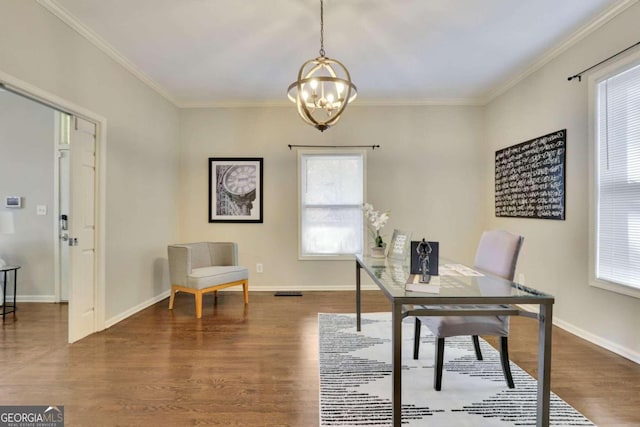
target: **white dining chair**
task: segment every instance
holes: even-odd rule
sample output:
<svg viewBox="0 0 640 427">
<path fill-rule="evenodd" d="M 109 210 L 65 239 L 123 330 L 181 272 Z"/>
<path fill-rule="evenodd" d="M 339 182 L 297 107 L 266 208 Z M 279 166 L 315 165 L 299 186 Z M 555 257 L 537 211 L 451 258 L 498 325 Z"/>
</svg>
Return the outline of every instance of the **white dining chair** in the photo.
<svg viewBox="0 0 640 427">
<path fill-rule="evenodd" d="M 441 391 L 444 349 L 446 337 L 471 335 L 472 337 L 477 360 L 482 360 L 478 336 L 483 335 L 500 337 L 500 354 L 503 373 L 509 389 L 515 387 L 510 370 L 508 352 L 509 316 L 417 316 L 415 322 L 414 351 L 414 359 L 418 359 L 419 353 L 421 326 L 423 324 L 430 329 L 436 339 L 434 386 L 436 391 Z M 523 241 L 523 237 L 503 230 L 493 230 L 483 232 L 477 249 L 474 266 L 477 270 L 512 281 L 514 276 L 518 257 Z"/>
</svg>

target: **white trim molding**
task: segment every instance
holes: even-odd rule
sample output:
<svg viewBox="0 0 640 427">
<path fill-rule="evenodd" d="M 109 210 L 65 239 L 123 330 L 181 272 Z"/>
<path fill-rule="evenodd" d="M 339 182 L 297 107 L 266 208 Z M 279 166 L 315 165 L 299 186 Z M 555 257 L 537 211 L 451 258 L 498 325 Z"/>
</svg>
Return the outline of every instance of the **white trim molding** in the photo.
<svg viewBox="0 0 640 427">
<path fill-rule="evenodd" d="M 170 293 L 170 290 L 166 290 L 160 294 L 129 309 L 117 315 L 105 320 L 105 328 L 108 328 L 143 310 L 169 297 Z M 168 305 L 167 308 L 168 311 Z"/>
<path fill-rule="evenodd" d="M 549 50 L 514 77 L 492 89 L 488 89 L 485 95 L 471 98 L 407 99 L 359 99 L 358 105 L 369 106 L 484 106 L 519 83 L 584 38 L 636 3 L 640 0 L 620 0 L 567 38 L 562 42 Z M 149 76 L 119 51 L 54 0 L 35 0 L 42 6 L 139 79 L 178 108 L 239 108 L 262 107 L 284 107 L 292 104 L 284 98 L 280 100 L 236 100 L 228 99 L 204 101 L 192 101 L 175 98 L 169 91 Z"/>
<path fill-rule="evenodd" d="M 622 346 L 597 335 L 591 333 L 561 319 L 555 318 L 554 317 L 553 324 L 564 330 L 585 340 L 626 358 L 636 363 L 640 364 L 640 353 L 636 352 L 631 349 Z"/>
<path fill-rule="evenodd" d="M 561 54 L 598 29 L 615 17 L 630 7 L 636 4 L 640 0 L 621 0 L 596 17 L 590 22 L 575 32 L 558 45 L 550 49 L 537 60 L 514 77 L 491 91 L 485 96 L 482 105 L 486 105 L 507 91 L 550 62 Z"/>
<path fill-rule="evenodd" d="M 126 57 L 96 33 L 85 25 L 77 18 L 54 0 L 36 0 L 39 4 L 70 27 L 120 65 L 148 86 L 173 104 L 174 106 L 179 107 L 178 103 L 167 90 L 150 77 Z"/>
</svg>

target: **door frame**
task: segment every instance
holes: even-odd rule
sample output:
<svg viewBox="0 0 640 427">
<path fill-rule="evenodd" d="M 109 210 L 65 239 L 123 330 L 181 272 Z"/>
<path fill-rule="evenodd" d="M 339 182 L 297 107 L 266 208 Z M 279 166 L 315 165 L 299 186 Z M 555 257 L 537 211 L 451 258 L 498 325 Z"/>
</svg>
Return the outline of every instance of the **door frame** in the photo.
<svg viewBox="0 0 640 427">
<path fill-rule="evenodd" d="M 61 258 L 61 247 L 60 212 L 61 208 L 60 203 L 60 198 L 62 185 L 67 185 L 67 190 L 70 185 L 71 176 L 69 176 L 66 183 L 62 182 L 60 174 L 61 169 L 60 164 L 62 147 L 61 140 L 61 124 L 62 114 L 67 114 L 56 110 L 54 112 L 54 143 L 55 147 L 53 163 L 54 171 L 54 190 L 53 209 L 54 213 L 53 218 L 54 264 L 54 301 L 58 303 L 62 302 L 62 286 L 61 273 L 62 269 Z M 65 149 L 70 152 L 70 148 L 68 147 Z"/>
<path fill-rule="evenodd" d="M 85 119 L 96 124 L 96 165 L 97 169 L 95 191 L 95 225 L 96 274 L 94 278 L 95 298 L 95 308 L 96 312 L 95 325 L 96 332 L 105 329 L 105 313 L 106 291 L 105 283 L 106 271 L 105 228 L 106 222 L 106 171 L 107 119 L 81 106 L 6 73 L 0 70 L 0 85 L 6 89 L 49 107 L 62 112 Z M 70 304 L 74 296 L 69 294 Z M 69 179 L 74 180 L 73 175 Z"/>
</svg>

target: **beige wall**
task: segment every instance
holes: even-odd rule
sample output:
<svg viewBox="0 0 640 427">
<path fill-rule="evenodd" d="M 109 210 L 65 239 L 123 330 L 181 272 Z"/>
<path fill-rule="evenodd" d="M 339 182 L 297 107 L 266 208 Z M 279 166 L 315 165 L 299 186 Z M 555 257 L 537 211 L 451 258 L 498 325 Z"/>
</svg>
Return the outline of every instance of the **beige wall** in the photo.
<svg viewBox="0 0 640 427">
<path fill-rule="evenodd" d="M 534 74 L 486 106 L 487 148 L 483 160 L 492 174 L 495 150 L 561 129 L 567 129 L 566 193 L 566 221 L 494 218 L 492 205 L 487 208 L 488 226 L 508 229 L 524 234 L 525 242 L 518 270 L 525 276 L 526 283 L 551 293 L 556 297 L 555 314 L 557 321 L 567 329 L 640 362 L 640 300 L 589 286 L 588 277 L 589 196 L 588 153 L 588 75 L 581 81 L 568 82 L 567 77 L 637 42 L 640 4 L 636 4 Z M 487 199 L 494 200 L 493 178 L 484 182 Z"/>
<path fill-rule="evenodd" d="M 251 269 L 251 289 L 354 289 L 354 262 L 338 261 L 298 261 L 297 153 L 288 149 L 287 144 L 359 145 L 379 144 L 382 148 L 367 152 L 367 177 L 368 199 L 377 209 L 391 209 L 391 218 L 384 231 L 388 240 L 394 227 L 413 232 L 416 238 L 425 237 L 442 242 L 441 252 L 471 263 L 482 224 L 483 187 L 480 175 L 483 130 L 481 107 L 351 107 L 337 126 L 322 133 L 303 123 L 292 106 L 287 108 L 242 108 L 181 110 L 181 156 L 180 235 L 183 241 L 231 240 L 239 242 L 240 261 Z M 264 224 L 207 223 L 208 158 L 216 156 L 247 156 L 264 157 Z M 264 263 L 264 274 L 255 273 L 256 262 Z"/>
<path fill-rule="evenodd" d="M 175 106 L 159 95 L 34 1 L 0 0 L 0 71 L 107 118 L 106 184 L 106 320 L 117 319 L 168 290 L 166 260 L 166 247 L 176 236 L 177 211 L 175 205 L 178 177 L 178 112 Z"/>
<path fill-rule="evenodd" d="M 53 301 L 55 296 L 54 281 L 54 237 L 53 233 L 54 197 L 54 110 L 8 92 L 0 92 L 0 210 L 13 212 L 16 233 L 9 235 L 0 235 L 0 255 L 8 264 L 20 265 L 18 295 L 25 299 L 36 301 Z M 22 209 L 9 209 L 4 207 L 6 196 L 22 196 Z M 47 205 L 47 216 L 36 215 L 36 205 Z"/>
<path fill-rule="evenodd" d="M 640 324 L 639 300 L 590 287 L 587 282 L 588 207 L 587 168 L 587 82 L 566 82 L 566 77 L 636 42 L 640 5 L 636 5 L 485 107 L 379 107 L 351 106 L 338 126 L 322 134 L 301 123 L 293 107 L 179 110 L 33 1 L 0 0 L 0 70 L 92 111 L 108 119 L 106 259 L 107 319 L 122 317 L 168 290 L 165 247 L 173 241 L 232 240 L 240 243 L 240 261 L 250 267 L 253 290 L 353 287 L 353 265 L 349 262 L 297 261 L 296 155 L 286 144 L 381 144 L 382 149 L 368 152 L 368 200 L 379 208 L 393 210 L 387 233 L 395 227 L 413 231 L 415 238 L 425 237 L 442 241 L 442 253 L 471 263 L 481 229 L 499 227 L 522 233 L 526 239 L 518 272 L 523 274 L 527 283 L 556 295 L 556 320 L 569 329 L 639 361 L 640 343 L 636 325 Z M 496 219 L 493 214 L 493 151 L 565 127 L 568 131 L 567 176 L 567 221 Z M 264 224 L 208 224 L 207 219 L 207 158 L 213 156 L 250 156 L 265 157 Z M 263 262 L 265 273 L 255 274 L 255 262 Z"/>
</svg>

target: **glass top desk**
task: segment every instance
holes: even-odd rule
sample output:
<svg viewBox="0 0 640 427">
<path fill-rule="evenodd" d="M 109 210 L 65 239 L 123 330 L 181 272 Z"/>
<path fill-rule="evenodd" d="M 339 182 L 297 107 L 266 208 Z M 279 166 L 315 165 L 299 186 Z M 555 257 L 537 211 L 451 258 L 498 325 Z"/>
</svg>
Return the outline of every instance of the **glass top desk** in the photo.
<svg viewBox="0 0 640 427">
<path fill-rule="evenodd" d="M 410 269 L 407 261 L 356 255 L 356 321 L 357 331 L 361 331 L 361 270 L 365 271 L 385 295 L 391 303 L 392 323 L 392 377 L 393 389 L 392 402 L 394 427 L 401 427 L 401 366 L 402 321 L 406 316 L 431 316 L 453 315 L 462 316 L 491 315 L 521 315 L 537 319 L 539 323 L 538 352 L 537 426 L 549 426 L 552 314 L 554 297 L 501 278 L 484 273 L 478 276 L 467 276 L 459 274 L 432 276 L 431 284 L 439 284 L 437 293 L 417 292 L 406 290 L 406 284 L 410 279 Z M 514 304 L 539 305 L 539 313 L 532 313 L 517 308 Z M 452 261 L 440 258 L 440 273 L 444 272 L 447 264 L 456 264 Z M 425 380 L 425 388 L 430 383 Z"/>
</svg>

